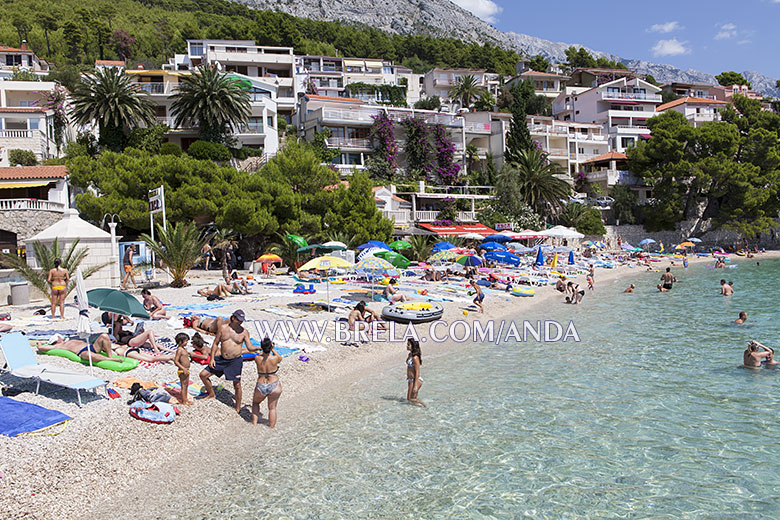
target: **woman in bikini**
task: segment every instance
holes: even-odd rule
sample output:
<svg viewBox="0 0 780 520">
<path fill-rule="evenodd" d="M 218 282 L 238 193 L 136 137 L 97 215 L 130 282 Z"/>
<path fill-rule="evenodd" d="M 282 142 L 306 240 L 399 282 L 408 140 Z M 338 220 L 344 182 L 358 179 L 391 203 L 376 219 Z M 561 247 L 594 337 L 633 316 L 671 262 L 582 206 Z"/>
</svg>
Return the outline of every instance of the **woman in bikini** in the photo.
<svg viewBox="0 0 780 520">
<path fill-rule="evenodd" d="M 203 287 L 196 292 L 201 296 L 207 297 L 211 296 L 218 297 L 226 297 L 231 295 L 230 287 L 224 284 L 217 284 L 212 290 L 208 287 Z"/>
<path fill-rule="evenodd" d="M 277 419 L 277 405 L 282 389 L 281 383 L 277 374 L 279 364 L 282 360 L 281 356 L 274 351 L 272 341 L 267 336 L 261 343 L 262 353 L 255 357 L 258 375 L 258 381 L 255 388 L 252 406 L 252 424 L 256 425 L 258 421 L 260 403 L 268 397 L 268 424 L 271 429 L 275 426 Z"/>
<path fill-rule="evenodd" d="M 168 318 L 164 306 L 158 297 L 152 295 L 148 289 L 143 289 L 142 291 L 143 305 L 149 314 L 152 320 L 166 319 Z"/>
<path fill-rule="evenodd" d="M 163 353 L 156 342 L 154 334 L 151 330 L 138 330 L 134 333 L 123 329 L 123 325 L 133 325 L 134 323 L 131 319 L 126 316 L 104 312 L 101 317 L 103 323 L 110 328 L 113 337 L 119 346 L 125 346 L 138 348 L 150 345 L 155 354 Z"/>
<path fill-rule="evenodd" d="M 141 352 L 139 348 L 126 345 L 113 345 L 113 352 L 118 355 L 149 363 L 162 362 L 160 363 L 171 361 L 174 359 L 175 355 L 160 355 L 154 356 Z"/>
<path fill-rule="evenodd" d="M 55 311 L 58 304 L 59 306 L 61 319 L 64 319 L 64 304 L 67 291 L 67 287 L 69 280 L 69 274 L 67 270 L 61 267 L 61 260 L 57 257 L 54 261 L 54 268 L 49 271 L 48 276 L 48 281 L 51 286 L 51 318 L 55 320 Z"/>
<path fill-rule="evenodd" d="M 413 403 L 421 405 L 425 407 L 425 403 L 418 399 L 418 393 L 423 381 L 420 374 L 422 361 L 421 356 L 420 342 L 410 337 L 407 341 L 407 348 L 408 354 L 406 362 L 407 368 L 407 382 L 408 386 L 407 397 L 407 401 Z"/>
<path fill-rule="evenodd" d="M 222 318 L 202 318 L 196 315 L 194 315 L 189 318 L 184 318 L 184 326 L 193 328 L 195 331 L 206 334 L 215 335 L 217 331 L 222 324 Z"/>
</svg>

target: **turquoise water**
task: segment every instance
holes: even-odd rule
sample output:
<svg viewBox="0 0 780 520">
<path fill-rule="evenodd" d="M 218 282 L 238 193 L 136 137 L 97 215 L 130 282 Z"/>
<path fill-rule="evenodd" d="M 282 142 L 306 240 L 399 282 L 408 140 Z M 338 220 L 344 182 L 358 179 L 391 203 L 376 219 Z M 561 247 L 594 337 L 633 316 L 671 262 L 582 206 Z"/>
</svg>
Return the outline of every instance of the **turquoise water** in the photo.
<svg viewBox="0 0 780 520">
<path fill-rule="evenodd" d="M 580 307 L 554 304 L 541 315 L 520 318 L 574 320 L 582 343 L 469 346 L 445 356 L 424 358 L 421 398 L 430 406 L 424 410 L 401 402 L 406 390 L 404 366 L 346 387 L 342 396 L 319 407 L 305 427 L 271 438 L 236 467 L 216 468 L 202 493 L 186 497 L 186 513 L 199 517 L 370 518 L 780 518 L 780 398 L 777 391 L 780 371 L 740 369 L 742 352 L 750 338 L 777 345 L 780 329 L 776 316 L 780 262 L 763 261 L 761 268 L 747 262 L 732 270 L 674 269 L 683 282 L 667 295 L 655 292 L 659 273 L 637 273 L 635 294 L 622 294 L 626 281 L 597 286 Z M 718 280 L 722 277 L 735 281 L 736 294 L 730 298 L 720 297 Z M 740 310 L 748 311 L 750 327 L 730 325 Z"/>
</svg>

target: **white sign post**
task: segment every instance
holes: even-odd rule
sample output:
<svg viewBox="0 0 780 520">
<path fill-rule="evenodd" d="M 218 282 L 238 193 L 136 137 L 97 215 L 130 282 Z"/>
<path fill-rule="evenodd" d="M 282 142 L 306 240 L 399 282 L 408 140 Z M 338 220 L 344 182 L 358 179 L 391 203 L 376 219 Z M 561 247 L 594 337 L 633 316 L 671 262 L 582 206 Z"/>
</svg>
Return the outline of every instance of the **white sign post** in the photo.
<svg viewBox="0 0 780 520">
<path fill-rule="evenodd" d="M 162 212 L 163 220 L 163 227 L 167 232 L 167 225 L 165 207 L 164 185 L 159 187 L 158 189 L 149 190 L 149 207 L 150 217 L 151 237 L 153 241 L 155 236 L 154 215 L 159 212 Z M 155 262 L 154 253 L 152 250 L 152 264 L 151 269 L 152 273 L 152 277 L 154 277 L 155 269 Z"/>
</svg>

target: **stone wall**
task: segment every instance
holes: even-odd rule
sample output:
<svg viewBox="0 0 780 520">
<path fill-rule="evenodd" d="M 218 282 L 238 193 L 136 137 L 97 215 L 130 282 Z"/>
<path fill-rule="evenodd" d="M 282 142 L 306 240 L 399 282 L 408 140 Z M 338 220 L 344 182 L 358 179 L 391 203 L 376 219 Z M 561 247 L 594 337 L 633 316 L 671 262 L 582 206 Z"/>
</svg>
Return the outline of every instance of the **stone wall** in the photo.
<svg viewBox="0 0 780 520">
<path fill-rule="evenodd" d="M 31 237 L 47 228 L 62 219 L 64 214 L 59 212 L 47 211 L 25 210 L 9 210 L 7 211 L 0 211 L 0 229 L 11 232 L 16 233 L 18 242 Z"/>
</svg>

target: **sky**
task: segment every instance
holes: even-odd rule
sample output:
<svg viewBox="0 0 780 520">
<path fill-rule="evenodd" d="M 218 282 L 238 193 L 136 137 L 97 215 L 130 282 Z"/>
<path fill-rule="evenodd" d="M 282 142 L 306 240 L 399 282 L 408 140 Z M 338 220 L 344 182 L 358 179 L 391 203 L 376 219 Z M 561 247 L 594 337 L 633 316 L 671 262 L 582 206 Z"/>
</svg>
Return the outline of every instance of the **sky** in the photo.
<svg viewBox="0 0 780 520">
<path fill-rule="evenodd" d="M 595 50 L 611 53 L 629 59 L 641 59 L 658 63 L 667 63 L 683 69 L 695 69 L 714 74 L 727 70 L 755 70 L 770 77 L 780 78 L 780 0 L 690 0 L 686 1 L 642 0 L 585 0 L 529 1 L 507 0 L 451 0 L 503 31 L 512 31 L 551 40 L 582 44 Z"/>
</svg>

